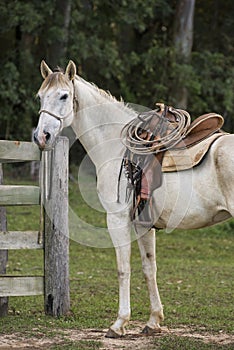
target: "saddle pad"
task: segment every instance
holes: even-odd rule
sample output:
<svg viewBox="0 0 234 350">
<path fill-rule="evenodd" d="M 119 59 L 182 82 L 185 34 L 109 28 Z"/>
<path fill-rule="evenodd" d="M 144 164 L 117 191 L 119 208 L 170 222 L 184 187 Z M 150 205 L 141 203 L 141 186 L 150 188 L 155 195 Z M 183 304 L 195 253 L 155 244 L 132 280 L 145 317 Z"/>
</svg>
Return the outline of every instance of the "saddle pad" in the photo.
<svg viewBox="0 0 234 350">
<path fill-rule="evenodd" d="M 186 170 L 192 168 L 200 163 L 208 151 L 215 140 L 220 137 L 227 133 L 221 132 L 213 135 L 193 146 L 185 149 L 171 149 L 165 152 L 162 164 L 162 172 L 172 172 Z"/>
</svg>

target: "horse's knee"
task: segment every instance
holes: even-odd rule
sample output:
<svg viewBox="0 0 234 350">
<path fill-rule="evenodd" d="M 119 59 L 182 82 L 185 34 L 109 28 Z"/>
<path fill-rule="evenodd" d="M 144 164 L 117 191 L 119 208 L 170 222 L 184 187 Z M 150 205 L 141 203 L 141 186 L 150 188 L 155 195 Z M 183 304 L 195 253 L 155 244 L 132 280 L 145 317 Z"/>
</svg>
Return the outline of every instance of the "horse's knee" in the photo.
<svg viewBox="0 0 234 350">
<path fill-rule="evenodd" d="M 118 270 L 118 279 L 121 280 L 130 279 L 131 274 L 130 271 L 124 271 Z"/>
</svg>

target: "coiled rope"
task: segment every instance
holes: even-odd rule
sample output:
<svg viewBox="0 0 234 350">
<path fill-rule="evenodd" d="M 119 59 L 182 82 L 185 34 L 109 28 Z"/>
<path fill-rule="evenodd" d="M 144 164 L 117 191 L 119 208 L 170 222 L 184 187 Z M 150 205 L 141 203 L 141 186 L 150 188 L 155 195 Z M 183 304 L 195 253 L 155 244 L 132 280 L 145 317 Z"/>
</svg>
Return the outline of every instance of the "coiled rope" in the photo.
<svg viewBox="0 0 234 350">
<path fill-rule="evenodd" d="M 134 154 L 145 155 L 153 153 L 156 154 L 164 151 L 174 146 L 185 137 L 187 131 L 191 122 L 190 114 L 186 111 L 181 109 L 176 109 L 170 106 L 158 103 L 156 110 L 151 111 L 139 114 L 136 118 L 128 123 L 122 130 L 121 136 L 123 144 Z"/>
</svg>

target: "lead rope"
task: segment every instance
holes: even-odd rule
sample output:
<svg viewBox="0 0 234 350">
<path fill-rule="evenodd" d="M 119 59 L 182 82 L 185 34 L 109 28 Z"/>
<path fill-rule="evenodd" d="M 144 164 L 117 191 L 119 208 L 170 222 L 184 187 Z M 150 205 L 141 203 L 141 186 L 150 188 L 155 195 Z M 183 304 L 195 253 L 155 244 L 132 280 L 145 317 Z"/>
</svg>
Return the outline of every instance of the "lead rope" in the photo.
<svg viewBox="0 0 234 350">
<path fill-rule="evenodd" d="M 41 163 L 40 184 L 41 193 L 40 194 L 40 229 L 38 233 L 38 244 L 42 244 L 44 240 L 45 228 L 45 223 L 44 219 L 45 215 L 45 211 L 49 208 L 45 208 L 45 204 L 51 197 L 51 190 L 52 186 L 51 185 L 53 171 L 52 162 L 53 152 L 52 150 L 51 157 L 51 167 L 49 170 L 49 161 L 48 156 L 49 158 L 49 153 L 45 151 L 42 152 Z"/>
<path fill-rule="evenodd" d="M 42 244 L 44 239 L 44 204 L 43 206 L 44 200 L 44 196 L 45 190 L 44 186 L 45 182 L 44 183 L 45 173 L 45 152 L 42 152 L 41 158 L 40 177 L 40 181 L 39 179 L 40 185 L 40 219 L 38 237 L 38 244 Z"/>
</svg>

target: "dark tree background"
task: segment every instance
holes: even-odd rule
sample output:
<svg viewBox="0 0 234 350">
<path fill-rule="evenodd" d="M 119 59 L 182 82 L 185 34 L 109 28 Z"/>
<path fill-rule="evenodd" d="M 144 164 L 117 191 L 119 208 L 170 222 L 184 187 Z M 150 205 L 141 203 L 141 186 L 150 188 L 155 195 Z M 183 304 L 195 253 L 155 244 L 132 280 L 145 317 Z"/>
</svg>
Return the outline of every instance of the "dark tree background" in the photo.
<svg viewBox="0 0 234 350">
<path fill-rule="evenodd" d="M 65 66 L 70 58 L 76 62 L 79 74 L 118 97 L 122 96 L 126 102 L 136 103 L 152 108 L 158 100 L 175 106 L 187 108 L 193 117 L 213 110 L 225 116 L 225 130 L 232 132 L 234 128 L 234 54 L 234 42 L 233 38 L 234 26 L 234 0 L 133 0 L 0 0 L 0 139 L 30 140 L 32 127 L 36 125 L 38 106 L 35 96 L 41 82 L 39 67 L 42 58 L 52 67 Z"/>
</svg>

